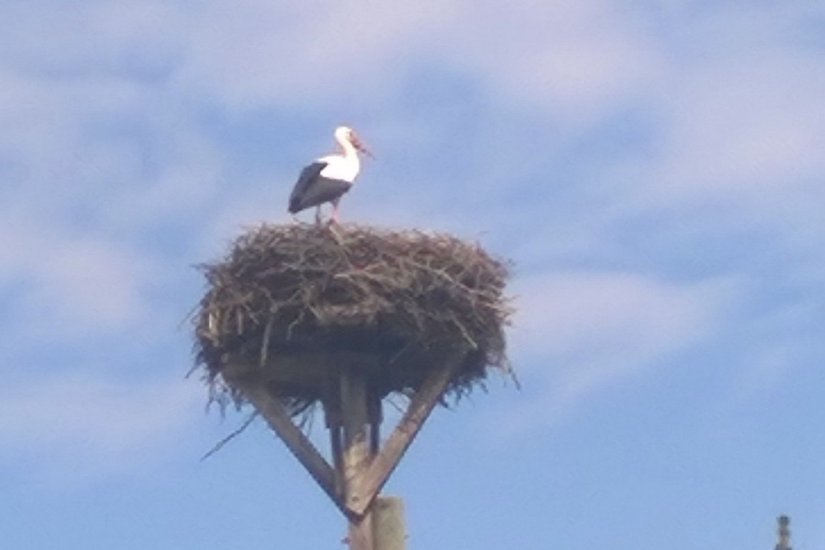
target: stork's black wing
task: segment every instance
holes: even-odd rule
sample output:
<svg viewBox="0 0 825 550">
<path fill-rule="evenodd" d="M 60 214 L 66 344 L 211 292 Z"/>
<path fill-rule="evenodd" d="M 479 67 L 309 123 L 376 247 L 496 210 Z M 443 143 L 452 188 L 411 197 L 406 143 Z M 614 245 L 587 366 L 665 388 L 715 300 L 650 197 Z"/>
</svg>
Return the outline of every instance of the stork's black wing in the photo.
<svg viewBox="0 0 825 550">
<path fill-rule="evenodd" d="M 289 198 L 289 204 L 288 211 L 293 214 L 310 206 L 305 204 L 305 198 L 312 185 L 319 177 L 320 173 L 328 164 L 324 162 L 314 162 L 306 167 L 302 170 Z"/>
<path fill-rule="evenodd" d="M 320 173 L 327 164 L 322 162 L 317 162 L 308 166 L 302 171 L 290 197 L 289 212 L 293 214 L 304 209 L 337 199 L 350 189 L 352 183 L 347 181 L 322 177 Z"/>
</svg>

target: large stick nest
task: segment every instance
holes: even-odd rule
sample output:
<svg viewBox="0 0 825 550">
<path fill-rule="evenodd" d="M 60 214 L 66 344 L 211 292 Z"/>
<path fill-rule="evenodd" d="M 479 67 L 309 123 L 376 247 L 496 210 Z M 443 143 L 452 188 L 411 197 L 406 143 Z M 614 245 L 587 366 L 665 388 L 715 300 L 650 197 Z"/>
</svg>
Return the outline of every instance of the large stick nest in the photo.
<svg viewBox="0 0 825 550">
<path fill-rule="evenodd" d="M 394 393 L 410 394 L 418 389 L 431 369 L 447 368 L 451 361 L 460 363 L 451 380 L 447 393 L 456 399 L 484 381 L 488 366 L 508 370 L 503 329 L 511 312 L 503 292 L 508 273 L 507 264 L 488 255 L 480 246 L 448 235 L 408 231 L 393 231 L 347 225 L 325 228 L 308 225 L 261 225 L 238 237 L 223 260 L 201 266 L 209 285 L 196 313 L 196 367 L 203 367 L 213 399 L 243 404 L 243 396 L 232 387 L 230 371 L 238 367 L 265 370 L 269 386 L 294 415 L 324 397 L 324 393 L 345 363 L 354 361 L 367 371 L 369 387 L 381 397 Z"/>
</svg>

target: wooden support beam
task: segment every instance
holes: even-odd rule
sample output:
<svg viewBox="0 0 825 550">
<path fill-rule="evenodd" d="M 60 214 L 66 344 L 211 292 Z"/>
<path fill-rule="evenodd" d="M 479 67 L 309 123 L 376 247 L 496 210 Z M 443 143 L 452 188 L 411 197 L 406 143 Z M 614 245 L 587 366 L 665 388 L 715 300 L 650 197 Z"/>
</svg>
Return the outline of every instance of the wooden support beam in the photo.
<svg viewBox="0 0 825 550">
<path fill-rule="evenodd" d="M 380 452 L 375 456 L 362 478 L 358 480 L 358 501 L 347 498 L 346 505 L 351 514 L 361 515 L 365 513 L 392 473 L 422 427 L 431 412 L 445 391 L 454 372 L 460 364 L 461 359 L 457 358 L 443 368 L 433 369 L 427 377 L 418 392 L 414 395 L 406 412 Z"/>
<path fill-rule="evenodd" d="M 341 406 L 343 429 L 343 477 L 345 492 L 345 500 L 348 510 L 358 505 L 363 499 L 359 483 L 371 459 L 367 433 L 369 424 L 368 415 L 368 391 L 365 373 L 355 368 L 348 368 L 341 371 Z M 358 515 L 349 514 L 349 531 L 348 538 L 350 550 L 374 550 L 373 541 L 372 518 L 366 506 Z"/>
<path fill-rule="evenodd" d="M 240 390 L 350 522 L 349 542 L 351 550 L 374 550 L 371 506 L 445 391 L 462 358 L 458 356 L 442 367 L 432 369 L 412 398 L 407 410 L 385 444 L 383 449 L 379 450 L 379 429 L 381 421 L 381 402 L 370 399 L 366 372 L 355 367 L 355 362 L 348 363 L 340 372 L 338 392 L 330 388 L 339 399 L 325 404 L 334 466 L 330 465 L 295 424 L 279 401 L 267 390 L 264 378 L 250 369 L 234 369 L 223 374 L 230 385 Z"/>
<path fill-rule="evenodd" d="M 374 456 L 380 451 L 380 427 L 383 420 L 382 403 L 381 396 L 374 392 L 370 391 L 368 395 L 368 413 L 370 444 L 370 456 Z"/>
<path fill-rule="evenodd" d="M 348 511 L 339 493 L 336 489 L 335 473 L 324 458 L 298 427 L 294 423 L 282 405 L 256 378 L 248 375 L 231 379 L 231 384 L 241 390 L 244 395 L 266 421 L 270 427 L 284 442 L 288 448 L 339 509 L 347 515 Z"/>
<path fill-rule="evenodd" d="M 343 499 L 345 492 L 342 473 L 344 469 L 343 464 L 343 430 L 340 397 L 341 388 L 340 378 L 337 376 L 326 381 L 325 394 L 323 400 L 323 406 L 326 424 L 330 438 L 330 447 L 332 459 L 332 464 L 335 474 L 336 493 Z"/>
</svg>

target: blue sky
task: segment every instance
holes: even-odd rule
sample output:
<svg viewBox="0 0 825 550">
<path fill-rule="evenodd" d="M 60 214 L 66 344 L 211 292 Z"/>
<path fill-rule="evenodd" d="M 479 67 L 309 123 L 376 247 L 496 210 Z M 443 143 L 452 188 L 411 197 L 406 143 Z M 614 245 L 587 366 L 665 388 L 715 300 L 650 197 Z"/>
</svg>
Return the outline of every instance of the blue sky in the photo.
<svg viewBox="0 0 825 550">
<path fill-rule="evenodd" d="M 243 421 L 244 415 L 203 414 L 207 394 L 196 378 L 187 379 L 191 341 L 185 317 L 204 289 L 193 264 L 218 257 L 246 224 L 287 221 L 285 202 L 300 167 L 332 146 L 331 129 L 344 122 L 356 127 L 377 154 L 341 207 L 344 221 L 454 232 L 516 262 L 511 291 L 519 308 L 509 334 L 510 354 L 524 387 L 518 391 L 500 377 L 453 411 L 437 410 L 386 489 L 406 499 L 411 548 L 601 548 L 772 548 L 776 515 L 791 514 L 795 549 L 825 548 L 825 336 L 825 8 L 818 2 L 603 1 L 493 3 L 439 0 L 395 4 L 371 2 L 41 1 L 7 0 L 0 5 L 0 421 L 0 531 L 10 549 L 333 548 L 345 534 L 344 521 L 276 439 L 259 423 L 205 463 L 199 456 Z"/>
</svg>

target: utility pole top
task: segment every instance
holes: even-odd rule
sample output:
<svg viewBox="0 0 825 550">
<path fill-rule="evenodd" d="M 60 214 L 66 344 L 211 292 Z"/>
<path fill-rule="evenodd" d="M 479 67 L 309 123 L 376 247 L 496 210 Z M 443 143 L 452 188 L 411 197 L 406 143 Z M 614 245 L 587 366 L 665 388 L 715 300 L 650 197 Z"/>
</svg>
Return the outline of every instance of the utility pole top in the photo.
<svg viewBox="0 0 825 550">
<path fill-rule="evenodd" d="M 778 537 L 778 542 L 775 547 L 775 550 L 792 550 L 790 543 L 790 531 L 789 527 L 790 519 L 787 515 L 782 515 L 777 518 L 778 527 L 777 531 Z"/>
</svg>

